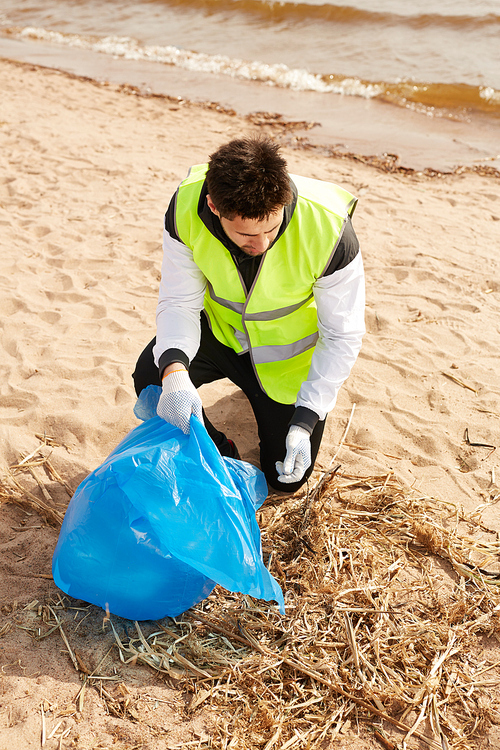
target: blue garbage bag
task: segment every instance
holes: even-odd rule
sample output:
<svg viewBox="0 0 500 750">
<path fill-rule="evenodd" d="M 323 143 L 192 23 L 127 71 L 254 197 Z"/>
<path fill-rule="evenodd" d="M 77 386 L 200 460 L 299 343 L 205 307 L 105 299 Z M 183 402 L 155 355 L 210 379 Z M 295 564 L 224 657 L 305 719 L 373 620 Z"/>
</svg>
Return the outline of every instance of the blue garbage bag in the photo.
<svg viewBox="0 0 500 750">
<path fill-rule="evenodd" d="M 267 486 L 263 473 L 248 463 L 222 457 L 200 421 L 192 415 L 189 436 L 155 415 L 160 388 L 151 386 L 142 393 L 134 411 L 144 422 L 130 432 L 104 462 L 79 485 L 65 515 L 52 563 L 53 577 L 57 586 L 68 595 L 98 605 L 116 615 L 135 620 L 157 619 L 180 614 L 207 597 L 217 583 L 229 590 L 276 602 L 284 613 L 284 601 L 281 589 L 263 563 L 259 528 L 254 515 L 267 496 Z"/>
</svg>

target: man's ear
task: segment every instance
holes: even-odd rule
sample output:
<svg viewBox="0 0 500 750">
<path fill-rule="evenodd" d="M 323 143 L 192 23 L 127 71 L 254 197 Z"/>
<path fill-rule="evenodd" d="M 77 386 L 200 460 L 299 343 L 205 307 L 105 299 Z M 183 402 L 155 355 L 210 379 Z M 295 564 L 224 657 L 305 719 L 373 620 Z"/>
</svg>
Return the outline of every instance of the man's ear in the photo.
<svg viewBox="0 0 500 750">
<path fill-rule="evenodd" d="M 216 216 L 220 218 L 220 214 L 218 210 L 216 208 L 209 194 L 206 195 L 207 203 L 210 209 Z"/>
</svg>

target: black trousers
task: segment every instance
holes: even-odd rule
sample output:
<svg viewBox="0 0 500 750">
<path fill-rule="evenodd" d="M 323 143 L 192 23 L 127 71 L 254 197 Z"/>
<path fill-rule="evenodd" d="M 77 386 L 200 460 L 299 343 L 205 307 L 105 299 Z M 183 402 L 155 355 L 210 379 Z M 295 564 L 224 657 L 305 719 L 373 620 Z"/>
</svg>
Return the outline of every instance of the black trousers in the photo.
<svg viewBox="0 0 500 750">
<path fill-rule="evenodd" d="M 260 446 L 260 464 L 269 485 L 274 489 L 285 492 L 294 492 L 302 486 L 312 472 L 323 435 L 325 420 L 318 422 L 311 436 L 312 463 L 301 481 L 289 484 L 279 482 L 275 465 L 276 461 L 283 461 L 285 456 L 285 441 L 291 419 L 295 410 L 295 406 L 276 402 L 264 393 L 258 382 L 252 366 L 249 353 L 238 355 L 230 348 L 220 343 L 211 332 L 204 314 L 201 314 L 201 341 L 199 349 L 189 368 L 189 375 L 196 388 L 226 377 L 243 391 L 250 403 L 257 423 Z M 138 359 L 133 377 L 137 396 L 147 385 L 161 385 L 160 375 L 153 358 L 152 350 L 155 343 L 155 338 L 146 347 Z M 231 455 L 231 449 L 225 434 L 217 430 L 204 413 L 204 420 L 207 431 L 222 455 Z"/>
</svg>

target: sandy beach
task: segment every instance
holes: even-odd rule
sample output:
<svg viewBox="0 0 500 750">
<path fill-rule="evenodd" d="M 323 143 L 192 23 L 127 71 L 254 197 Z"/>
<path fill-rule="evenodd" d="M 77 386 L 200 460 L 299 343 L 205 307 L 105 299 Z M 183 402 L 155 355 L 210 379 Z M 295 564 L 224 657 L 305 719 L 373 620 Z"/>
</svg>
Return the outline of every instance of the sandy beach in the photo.
<svg viewBox="0 0 500 750">
<path fill-rule="evenodd" d="M 23 749 L 45 747 L 95 749 L 205 747 L 213 715 L 183 713 L 185 694 L 152 670 L 123 665 L 121 697 L 143 695 L 147 721 L 111 715 L 101 694 L 89 689 L 81 713 L 73 712 L 82 681 L 60 637 L 37 641 L 26 627 L 27 615 L 40 616 L 59 599 L 51 574 L 51 560 L 58 534 L 57 519 L 69 503 L 69 495 L 138 422 L 132 411 L 135 400 L 131 376 L 138 354 L 153 335 L 160 266 L 163 215 L 171 195 L 192 164 L 201 163 L 222 141 L 264 127 L 281 139 L 291 172 L 339 183 L 360 198 L 353 222 L 361 244 L 367 276 L 367 332 L 360 356 L 328 422 L 314 477 L 318 479 L 335 457 L 345 476 L 395 476 L 402 485 L 476 515 L 485 533 L 496 539 L 500 530 L 500 465 L 498 452 L 500 416 L 499 315 L 500 175 L 458 169 L 453 173 L 426 174 L 412 170 L 390 172 L 352 158 L 330 158 L 317 149 L 294 148 L 293 128 L 263 124 L 174 98 L 139 95 L 131 88 L 96 83 L 51 70 L 4 60 L 0 62 L 2 101 L 0 120 L 0 236 L 2 245 L 0 283 L 0 470 L 2 475 L 28 455 L 48 455 L 61 483 L 42 468 L 15 474 L 20 485 L 54 511 L 54 519 L 9 500 L 8 481 L 3 482 L 0 509 L 1 576 L 0 581 L 1 746 Z M 226 381 L 202 389 L 209 418 L 234 438 L 245 461 L 258 462 L 256 427 L 244 396 Z M 95 668 L 114 640 L 95 614 L 82 629 Z M 365 750 L 382 746 L 354 726 L 326 747 Z M 476 747 L 500 747 L 498 731 L 494 725 Z M 498 658 L 496 636 L 492 636 L 485 659 L 491 665 Z M 168 739 L 158 731 L 168 726 Z"/>
</svg>

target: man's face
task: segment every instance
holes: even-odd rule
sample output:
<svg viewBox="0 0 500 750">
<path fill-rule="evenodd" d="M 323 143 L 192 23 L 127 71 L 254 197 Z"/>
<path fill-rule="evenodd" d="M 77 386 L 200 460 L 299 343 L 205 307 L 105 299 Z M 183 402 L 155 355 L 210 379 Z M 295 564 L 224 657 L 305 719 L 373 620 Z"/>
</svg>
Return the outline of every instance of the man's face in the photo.
<svg viewBox="0 0 500 750">
<path fill-rule="evenodd" d="M 238 216 L 231 220 L 221 217 L 208 195 L 208 204 L 211 210 L 219 217 L 223 229 L 225 233 L 242 251 L 251 256 L 255 256 L 262 255 L 272 243 L 277 235 L 283 220 L 283 208 L 271 214 L 265 219 L 261 221 L 250 219 L 245 219 Z"/>
</svg>

